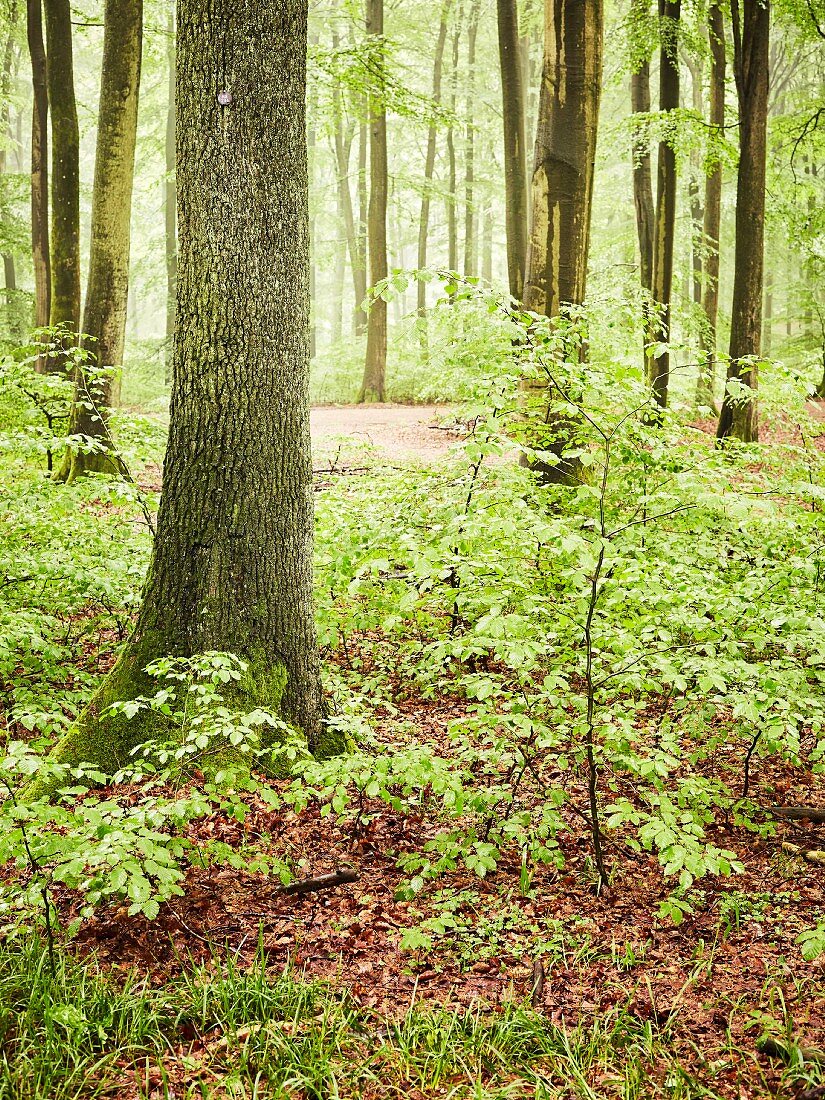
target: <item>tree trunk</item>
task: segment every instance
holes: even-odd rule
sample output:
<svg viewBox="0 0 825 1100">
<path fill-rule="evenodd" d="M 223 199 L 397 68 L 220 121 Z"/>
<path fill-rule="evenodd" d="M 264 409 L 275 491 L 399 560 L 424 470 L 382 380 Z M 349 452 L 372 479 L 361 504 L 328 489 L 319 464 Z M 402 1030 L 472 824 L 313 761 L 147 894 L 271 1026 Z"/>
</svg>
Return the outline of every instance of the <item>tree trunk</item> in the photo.
<svg viewBox="0 0 825 1100">
<path fill-rule="evenodd" d="M 48 96 L 46 55 L 43 39 L 42 16 L 42 0 L 27 0 L 27 37 L 32 69 L 33 99 L 31 154 L 31 202 L 32 248 L 35 288 L 35 326 L 39 328 L 49 325 L 51 296 L 51 267 L 49 233 L 48 178 Z M 47 369 L 53 362 L 45 357 L 38 362 L 38 369 Z"/>
<path fill-rule="evenodd" d="M 14 147 L 14 137 L 11 125 L 11 95 L 15 78 L 15 36 L 18 12 L 16 0 L 11 0 L 8 13 L 9 24 L 0 85 L 0 176 L 5 174 L 7 166 L 7 146 Z M 17 291 L 16 269 L 14 255 L 11 251 L 5 251 L 3 257 L 7 330 L 15 343 L 23 343 L 28 327 L 28 320 L 22 317 Z M 6 213 L 0 209 L 0 215 Z"/>
<path fill-rule="evenodd" d="M 483 218 L 482 255 L 482 279 L 488 284 L 492 282 L 493 276 L 493 208 L 488 204 L 485 208 Z"/>
<path fill-rule="evenodd" d="M 448 27 L 448 21 L 452 0 L 443 0 L 433 68 L 433 88 L 432 92 L 433 116 L 428 129 L 427 144 L 418 236 L 417 266 L 419 270 L 426 268 L 432 183 L 436 156 L 437 126 L 436 111 L 441 103 L 441 92 L 443 59 Z M 417 309 L 419 317 L 424 317 L 426 309 L 426 283 L 420 278 L 417 285 Z"/>
<path fill-rule="evenodd" d="M 465 154 L 465 223 L 464 246 L 464 275 L 476 276 L 478 264 L 476 230 L 476 215 L 474 199 L 475 112 L 476 45 L 479 19 L 479 10 L 480 0 L 473 0 L 468 23 L 468 71 Z"/>
<path fill-rule="evenodd" d="M 545 7 L 544 61 L 532 183 L 532 219 L 524 297 L 525 309 L 556 318 L 567 306 L 582 304 L 585 298 L 603 50 L 603 0 L 550 0 Z M 535 415 L 534 423 L 542 437 L 530 441 L 540 449 L 562 455 L 570 433 L 570 424 L 548 411 L 553 397 L 542 384 L 532 383 L 524 388 L 527 410 Z M 555 465 L 539 463 L 537 467 L 544 481 L 569 481 L 578 478 L 574 463 L 563 461 Z"/>
<path fill-rule="evenodd" d="M 452 122 L 448 125 L 446 140 L 448 164 L 448 186 L 446 200 L 446 211 L 448 246 L 448 270 L 458 271 L 457 191 L 457 173 L 454 134 L 454 127 Z M 450 105 L 450 118 L 455 119 L 457 108 L 457 90 L 462 12 L 460 6 L 453 36 Z"/>
<path fill-rule="evenodd" d="M 313 521 L 308 396 L 308 211 L 305 106 L 307 0 L 213 0 L 207 20 L 199 0 L 179 0 L 177 50 L 177 176 L 179 211 L 178 296 L 174 378 L 162 495 L 153 554 L 137 624 L 116 666 L 56 753 L 59 760 L 91 760 L 107 771 L 126 761 L 129 748 L 152 735 L 151 719 L 102 716 L 105 705 L 146 692 L 151 685 L 141 670 L 158 655 L 232 651 L 250 665 L 234 693 L 237 705 L 268 708 L 301 729 L 314 749 L 320 750 L 321 693 L 312 594 Z"/>
<path fill-rule="evenodd" d="M 175 72 L 176 62 L 174 9 L 170 6 L 167 18 L 167 61 L 168 89 L 165 143 L 166 175 L 164 185 L 165 249 L 167 287 L 165 339 L 165 382 L 171 385 L 174 353 L 177 264 L 176 190 L 175 175 Z"/>
<path fill-rule="evenodd" d="M 770 358 L 772 346 L 773 302 L 773 275 L 772 268 L 768 267 L 765 272 L 764 279 L 764 301 L 762 347 L 762 351 L 766 358 Z"/>
<path fill-rule="evenodd" d="M 336 164 L 338 205 L 343 224 L 353 280 L 354 300 L 354 327 L 357 335 L 362 329 L 366 318 L 361 306 L 365 299 L 367 291 L 365 258 L 360 244 L 360 228 L 356 223 L 349 181 L 349 168 L 353 134 L 345 132 L 341 96 L 341 85 L 337 81 L 333 84 L 332 95 L 334 130 L 333 136 Z M 333 49 L 338 50 L 340 43 L 337 32 L 333 28 L 332 37 Z M 360 167 L 359 163 L 359 190 L 360 186 Z"/>
<path fill-rule="evenodd" d="M 383 50 L 379 48 L 377 63 L 380 74 L 370 102 L 370 195 L 368 217 L 370 280 L 372 287 L 388 277 L 387 240 L 387 206 L 388 184 L 386 111 L 383 89 Z M 387 302 L 380 297 L 371 302 L 368 318 L 366 359 L 359 401 L 384 401 L 387 348 Z M 383 40 L 383 0 L 367 0 L 367 33 L 376 37 L 380 45 Z"/>
<path fill-rule="evenodd" d="M 80 323 L 80 207 L 79 132 L 74 85 L 71 10 L 69 0 L 44 0 L 47 53 L 48 96 L 51 116 L 52 154 L 51 189 L 51 280 L 50 325 L 64 325 L 77 333 Z"/>
<path fill-rule="evenodd" d="M 636 128 L 632 145 L 633 167 L 633 189 L 640 262 L 640 281 L 643 288 L 649 295 L 652 291 L 653 263 L 653 235 L 654 213 L 651 171 L 650 146 L 646 136 Z M 651 109 L 649 61 L 645 59 L 631 76 L 631 107 L 633 114 L 649 115 Z"/>
<path fill-rule="evenodd" d="M 108 425 L 108 410 L 113 401 L 115 375 L 122 367 L 128 303 L 130 232 L 142 42 L 142 0 L 106 0 L 104 19 L 104 40 L 92 211 L 89 273 L 83 319 L 83 341 L 95 371 L 78 370 L 69 434 L 95 440 L 98 448 L 90 454 L 74 447 L 68 449 L 55 479 L 69 482 L 88 472 L 122 473 L 122 462 L 114 452 Z"/>
<path fill-rule="evenodd" d="M 730 337 L 728 379 L 740 381 L 751 390 L 751 399 L 746 401 L 726 391 L 717 429 L 718 439 L 733 435 L 744 442 L 758 441 L 758 411 L 756 397 L 758 378 L 756 359 L 760 355 L 763 288 L 763 265 L 770 18 L 770 0 L 743 0 L 741 21 L 739 0 L 732 0 L 731 9 L 734 49 L 734 68 L 739 106 L 739 163 L 737 185 L 735 265 Z"/>
<path fill-rule="evenodd" d="M 697 389 L 697 402 L 715 409 L 714 386 L 720 262 L 719 249 L 721 218 L 722 168 L 719 158 L 714 156 L 712 168 L 706 175 L 703 226 L 704 258 L 704 273 L 702 303 L 704 321 L 700 335 L 700 371 Z M 708 28 L 710 63 L 709 137 L 711 141 L 720 141 L 724 134 L 725 112 L 726 57 L 724 17 L 720 0 L 713 0 L 708 11 Z"/>
<path fill-rule="evenodd" d="M 694 147 L 691 151 L 690 164 L 689 193 L 691 224 L 691 299 L 694 305 L 701 307 L 703 275 L 703 213 L 699 178 L 704 175 L 699 149 Z M 698 119 L 704 120 L 704 111 L 702 83 L 702 65 L 688 56 L 686 60 L 691 77 L 692 103 L 693 111 Z"/>
<path fill-rule="evenodd" d="M 526 111 L 524 71 L 521 63 L 517 0 L 497 0 L 498 39 L 502 96 L 502 106 L 504 141 L 503 147 L 505 186 L 505 216 L 509 289 L 512 297 L 519 301 L 523 298 L 528 236 L 526 145 Z"/>
<path fill-rule="evenodd" d="M 671 300 L 674 254 L 676 192 L 676 154 L 671 139 L 660 141 L 658 152 L 657 193 L 654 229 L 652 292 L 654 314 L 649 328 L 648 343 L 667 342 L 670 338 Z M 661 41 L 660 62 L 659 106 L 662 113 L 679 110 L 679 79 L 678 42 L 681 0 L 659 0 L 660 37 Z M 647 378 L 653 389 L 656 401 L 662 408 L 667 405 L 671 355 L 667 352 L 655 357 L 651 348 L 647 357 Z"/>
<path fill-rule="evenodd" d="M 310 334 L 309 339 L 310 359 L 315 359 L 317 352 L 317 277 L 316 250 L 317 226 L 314 177 L 315 173 L 317 118 L 317 104 L 313 86 L 311 94 L 308 98 L 307 113 L 308 188 L 310 197 L 309 251 Z M 309 40 L 309 46 L 314 47 L 318 37 L 314 35 Z"/>
<path fill-rule="evenodd" d="M 368 155 L 368 128 L 366 122 L 362 121 L 359 127 L 358 166 L 358 224 L 359 272 L 363 272 L 363 296 L 355 303 L 354 327 L 356 336 L 363 335 L 367 327 L 367 315 L 361 307 L 366 297 L 367 287 L 367 275 L 368 201 L 367 167 Z"/>
</svg>

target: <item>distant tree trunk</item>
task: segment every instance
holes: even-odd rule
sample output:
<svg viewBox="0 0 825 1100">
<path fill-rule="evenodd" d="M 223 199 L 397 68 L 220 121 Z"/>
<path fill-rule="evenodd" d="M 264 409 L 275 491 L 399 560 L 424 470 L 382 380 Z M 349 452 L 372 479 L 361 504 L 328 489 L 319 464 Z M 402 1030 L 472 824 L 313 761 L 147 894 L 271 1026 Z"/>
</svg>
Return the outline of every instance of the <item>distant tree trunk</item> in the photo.
<svg viewBox="0 0 825 1100">
<path fill-rule="evenodd" d="M 360 238 L 360 227 L 356 222 L 349 180 L 349 169 L 353 136 L 352 130 L 345 129 L 340 84 L 335 80 L 332 90 L 333 121 L 334 125 L 333 140 L 336 166 L 338 206 L 346 241 L 353 281 L 354 299 L 354 327 L 356 334 L 361 331 L 366 318 L 361 306 L 367 294 L 365 257 L 362 252 Z M 333 50 L 340 49 L 340 40 L 337 31 L 333 28 L 332 37 Z M 360 190 L 360 163 L 358 185 Z"/>
<path fill-rule="evenodd" d="M 446 200 L 446 211 L 448 246 L 448 269 L 456 272 L 458 268 L 457 192 L 457 175 L 454 133 L 454 127 L 452 122 L 448 125 L 446 138 L 448 167 L 448 184 Z M 450 118 L 455 119 L 457 108 L 457 89 L 460 39 L 462 26 L 462 11 L 460 6 L 452 41 L 452 60 L 450 106 Z"/>
<path fill-rule="evenodd" d="M 336 240 L 332 295 L 331 299 L 330 337 L 333 345 L 339 343 L 342 337 L 342 325 L 344 285 L 347 249 L 347 240 Z M 343 213 L 341 209 L 339 193 L 338 206 L 338 216 L 343 226 Z"/>
<path fill-rule="evenodd" d="M 691 265 L 692 283 L 690 296 L 694 305 L 701 307 L 703 276 L 703 212 L 700 188 L 700 176 L 704 176 L 699 149 L 695 148 L 691 150 L 689 182 L 688 186 L 691 218 Z M 704 112 L 702 82 L 702 64 L 687 55 L 686 61 L 691 77 L 692 107 L 698 119 L 704 120 Z"/>
<path fill-rule="evenodd" d="M 77 333 L 80 323 L 80 205 L 79 132 L 74 85 L 71 10 L 69 0 L 44 0 L 47 54 L 48 97 L 51 114 L 52 154 L 51 189 L 51 284 L 50 325 L 64 324 Z"/>
<path fill-rule="evenodd" d="M 3 62 L 2 77 L 0 84 L 0 176 L 5 174 L 7 166 L 7 154 L 6 141 L 13 148 L 14 138 L 11 126 L 11 96 L 15 75 L 15 35 L 18 13 L 16 0 L 11 0 L 8 12 L 9 26 Z M 6 312 L 9 333 L 16 344 L 24 341 L 28 323 L 22 318 L 17 295 L 16 265 L 13 252 L 7 249 L 3 254 Z"/>
<path fill-rule="evenodd" d="M 480 0 L 473 0 L 468 23 L 468 73 L 466 119 L 465 164 L 465 223 L 464 246 L 464 274 L 471 276 L 476 275 L 478 262 L 477 251 L 475 202 L 474 197 L 475 113 L 476 46 L 480 9 Z"/>
<path fill-rule="evenodd" d="M 358 222 L 359 272 L 363 272 L 363 296 L 356 301 L 354 326 L 356 336 L 363 335 L 367 327 L 367 316 L 361 306 L 366 297 L 367 279 L 368 196 L 367 175 L 368 147 L 368 128 L 366 122 L 362 121 L 359 127 L 358 166 Z"/>
<path fill-rule="evenodd" d="M 89 273 L 83 319 L 83 342 L 95 367 L 108 369 L 105 377 L 78 369 L 69 434 L 94 439 L 99 448 L 91 454 L 70 447 L 55 478 L 69 482 L 88 471 L 120 473 L 123 465 L 112 449 L 107 414 L 112 401 L 114 373 L 122 368 L 128 302 L 130 231 L 142 41 L 142 0 L 106 0 L 104 15 L 104 40 L 92 211 Z"/>
<path fill-rule="evenodd" d="M 594 167 L 600 99 L 603 49 L 603 0 L 551 0 L 545 7 L 544 61 L 532 183 L 532 219 L 524 297 L 525 308 L 552 318 L 558 316 L 566 306 L 583 304 L 585 296 L 590 236 Z M 535 446 L 562 456 L 569 436 L 569 424 L 550 413 L 548 405 L 552 397 L 544 387 L 534 383 L 524 388 L 528 413 L 538 413 L 533 422 L 544 437 L 534 441 Z M 575 466 L 567 460 L 554 465 L 539 463 L 537 467 L 544 481 L 567 481 L 577 476 Z"/>
<path fill-rule="evenodd" d="M 703 226 L 704 258 L 704 273 L 702 303 L 704 322 L 700 335 L 700 370 L 697 391 L 697 403 L 715 409 L 714 386 L 720 263 L 719 248 L 721 220 L 722 166 L 718 157 L 714 157 L 711 169 L 706 175 Z M 710 60 L 710 91 L 709 112 L 710 140 L 719 142 L 724 134 L 726 74 L 726 55 L 724 18 L 721 0 L 712 0 L 708 14 L 708 29 Z"/>
<path fill-rule="evenodd" d="M 441 94 L 443 58 L 448 28 L 448 19 L 453 0 L 443 0 L 434 60 L 432 96 L 434 114 L 428 129 L 423 188 L 419 222 L 417 264 L 419 270 L 426 268 L 432 183 L 436 158 L 437 126 L 435 112 L 441 103 Z M 425 316 L 426 306 L 426 283 L 419 278 L 417 285 L 417 310 L 420 317 Z"/>
<path fill-rule="evenodd" d="M 482 279 L 491 284 L 493 277 L 493 208 L 488 204 L 485 208 L 483 216 L 482 245 Z"/>
<path fill-rule="evenodd" d="M 61 761 L 92 761 L 108 773 L 129 760 L 128 751 L 153 733 L 140 712 L 131 720 L 102 713 L 109 703 L 155 690 L 143 669 L 155 657 L 229 650 L 248 661 L 248 669 L 233 690 L 233 706 L 271 710 L 299 728 L 316 751 L 320 751 L 321 690 L 312 593 L 312 506 L 308 395 L 308 223 L 305 113 L 307 0 L 214 0 L 207 20 L 200 0 L 179 0 L 177 72 L 177 179 L 180 208 L 177 331 L 171 417 L 154 549 L 137 624 L 118 662 L 54 756 Z M 230 104 L 219 105 L 217 91 L 232 95 Z"/>
<path fill-rule="evenodd" d="M 642 318 L 643 322 L 643 350 L 648 338 L 650 327 L 650 301 L 653 283 L 653 262 L 654 210 L 651 171 L 651 158 L 647 124 L 636 119 L 632 141 L 633 191 L 640 265 L 640 281 L 643 292 Z M 651 109 L 650 84 L 650 62 L 646 47 L 641 57 L 637 57 L 635 69 L 631 74 L 631 111 L 634 116 L 649 116 Z M 638 22 L 648 19 L 649 11 L 649 0 L 634 0 L 631 10 L 631 26 L 638 33 Z"/>
<path fill-rule="evenodd" d="M 383 80 L 384 50 L 379 49 L 378 63 L 381 73 L 377 83 L 379 88 L 370 96 L 370 195 L 368 217 L 370 280 L 372 287 L 388 277 L 387 240 L 387 208 L 388 186 L 386 109 L 384 101 Z M 359 401 L 384 401 L 387 348 L 387 302 L 377 297 L 371 304 L 368 317 L 366 359 Z M 383 40 L 383 0 L 367 0 L 367 33 L 377 38 L 380 44 Z"/>
<path fill-rule="evenodd" d="M 49 233 L 48 106 L 47 68 L 42 25 L 42 0 L 27 0 L 27 37 L 32 69 L 33 98 L 31 156 L 31 202 L 32 248 L 35 288 L 35 326 L 39 328 L 49 325 L 51 297 L 51 267 Z M 53 363 L 45 357 L 38 362 L 38 369 L 48 369 Z"/>
<path fill-rule="evenodd" d="M 765 356 L 770 358 L 772 346 L 773 300 L 773 277 L 772 268 L 768 267 L 765 272 L 764 281 L 764 303 L 762 349 Z"/>
<path fill-rule="evenodd" d="M 738 0 L 732 0 L 731 9 L 734 49 L 734 69 L 739 105 L 739 163 L 737 185 L 735 261 L 729 356 L 728 380 L 737 380 L 752 390 L 752 400 L 744 401 L 726 391 L 717 429 L 718 439 L 733 435 L 744 442 L 758 441 L 758 411 L 756 397 L 758 374 L 755 359 L 760 355 L 763 288 L 763 264 L 770 17 L 770 0 L 742 0 L 742 17 Z"/>
<path fill-rule="evenodd" d="M 177 267 L 177 250 L 175 152 L 175 127 L 176 123 L 175 104 L 176 54 L 174 9 L 170 6 L 167 18 L 167 57 L 168 91 L 165 142 L 166 173 L 164 187 L 165 245 L 167 292 L 166 298 L 165 377 L 167 384 L 171 383 L 174 355 Z"/>
<path fill-rule="evenodd" d="M 503 150 L 505 185 L 505 216 L 509 289 L 512 297 L 520 302 L 523 297 L 528 237 L 528 194 L 526 160 L 525 113 L 526 109 L 523 67 L 521 63 L 517 0 L 497 0 L 498 32 L 504 138 Z"/>
<path fill-rule="evenodd" d="M 652 299 L 656 316 L 652 319 L 648 340 L 650 344 L 661 342 L 666 343 L 670 338 L 671 300 L 674 257 L 676 194 L 676 155 L 671 140 L 660 140 L 658 153 L 657 194 L 654 227 L 653 272 Z M 659 0 L 660 35 L 661 39 L 659 101 L 660 111 L 664 113 L 679 110 L 679 77 L 678 44 L 681 0 Z M 647 376 L 657 402 L 662 407 L 667 406 L 670 369 L 670 356 L 667 351 L 655 358 L 651 350 L 647 358 Z"/>
</svg>

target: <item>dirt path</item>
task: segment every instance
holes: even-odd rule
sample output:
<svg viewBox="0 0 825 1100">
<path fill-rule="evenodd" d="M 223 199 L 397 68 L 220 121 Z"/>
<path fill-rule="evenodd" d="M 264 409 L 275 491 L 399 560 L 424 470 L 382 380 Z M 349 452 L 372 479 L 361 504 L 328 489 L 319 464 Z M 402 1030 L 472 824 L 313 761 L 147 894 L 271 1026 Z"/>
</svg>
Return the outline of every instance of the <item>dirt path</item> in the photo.
<svg viewBox="0 0 825 1100">
<path fill-rule="evenodd" d="M 370 447 L 391 460 L 432 462 L 443 456 L 460 437 L 457 432 L 443 429 L 442 425 L 450 423 L 450 408 L 446 406 L 385 405 L 318 406 L 311 409 L 311 429 L 316 466 L 333 458 L 341 447 L 339 460 L 350 462 L 361 448 Z"/>
</svg>

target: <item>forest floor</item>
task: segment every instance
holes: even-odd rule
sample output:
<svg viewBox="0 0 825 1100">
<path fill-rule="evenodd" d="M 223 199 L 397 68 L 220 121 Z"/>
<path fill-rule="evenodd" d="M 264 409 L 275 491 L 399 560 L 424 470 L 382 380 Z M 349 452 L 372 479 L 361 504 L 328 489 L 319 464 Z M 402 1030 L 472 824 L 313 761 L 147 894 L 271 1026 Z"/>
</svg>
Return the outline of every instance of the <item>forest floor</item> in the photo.
<svg viewBox="0 0 825 1100">
<path fill-rule="evenodd" d="M 342 449 L 338 460 L 348 463 L 361 451 L 370 450 L 391 461 L 404 461 L 412 458 L 425 462 L 435 461 L 444 456 L 461 437 L 460 426 L 451 431 L 454 421 L 449 406 L 429 405 L 386 405 L 315 405 L 311 411 L 311 431 L 316 454 L 326 458 L 334 457 L 339 443 Z"/>
</svg>

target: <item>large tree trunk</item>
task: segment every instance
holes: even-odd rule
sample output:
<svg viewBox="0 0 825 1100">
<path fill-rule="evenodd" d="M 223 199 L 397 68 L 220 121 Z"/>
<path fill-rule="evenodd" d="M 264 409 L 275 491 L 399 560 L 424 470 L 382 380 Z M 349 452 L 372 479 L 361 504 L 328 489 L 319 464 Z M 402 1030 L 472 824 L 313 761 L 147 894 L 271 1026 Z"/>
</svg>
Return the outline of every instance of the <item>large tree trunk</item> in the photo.
<svg viewBox="0 0 825 1100">
<path fill-rule="evenodd" d="M 702 303 L 704 322 L 700 335 L 700 370 L 697 391 L 697 403 L 714 407 L 714 386 L 720 263 L 719 248 L 721 220 L 722 166 L 717 156 L 710 171 L 706 174 L 703 227 L 704 255 L 704 273 Z M 709 125 L 711 141 L 720 141 L 724 134 L 725 112 L 726 58 L 724 18 L 720 0 L 712 0 L 708 14 L 708 29 L 710 60 Z"/>
<path fill-rule="evenodd" d="M 670 140 L 660 140 L 658 154 L 656 213 L 655 211 L 652 285 L 653 308 L 655 313 L 649 329 L 648 343 L 667 342 L 670 337 L 671 299 L 674 257 L 676 194 L 676 152 Z M 681 0 L 659 0 L 660 35 L 661 39 L 660 62 L 659 106 L 661 113 L 677 111 L 679 107 L 679 79 L 678 40 Z M 670 356 L 668 352 L 655 356 L 651 347 L 647 357 L 647 378 L 653 389 L 656 400 L 661 407 L 667 406 L 670 368 Z"/>
<path fill-rule="evenodd" d="M 383 92 L 383 51 L 379 51 L 379 64 L 382 73 L 370 101 L 370 195 L 368 217 L 370 280 L 372 287 L 388 277 L 387 240 L 387 206 L 388 184 L 386 111 Z M 377 298 L 371 302 L 368 318 L 366 359 L 359 401 L 384 401 L 387 348 L 387 302 L 382 298 Z M 381 41 L 383 37 L 383 0 L 367 0 L 367 33 Z"/>
<path fill-rule="evenodd" d="M 436 158 L 437 124 L 435 113 L 441 102 L 441 92 L 443 59 L 448 27 L 448 21 L 452 0 L 443 0 L 433 68 L 433 87 L 432 92 L 433 116 L 428 129 L 427 144 L 418 236 L 417 266 L 419 270 L 426 268 L 432 183 Z M 420 278 L 417 285 L 417 309 L 420 317 L 424 316 L 426 309 L 426 283 Z"/>
<path fill-rule="evenodd" d="M 480 0 L 473 0 L 468 23 L 468 70 L 465 157 L 465 223 L 464 246 L 464 274 L 470 276 L 476 275 L 478 262 L 477 253 L 476 217 L 474 197 L 475 111 L 476 48 L 480 7 Z"/>
<path fill-rule="evenodd" d="M 337 190 L 339 210 L 343 223 L 352 274 L 354 295 L 354 326 L 356 334 L 362 330 L 366 318 L 361 306 L 366 297 L 367 290 L 365 258 L 360 244 L 360 227 L 356 223 L 349 181 L 349 170 L 353 133 L 345 130 L 341 97 L 341 85 L 335 80 L 332 91 L 334 131 L 333 135 L 337 174 Z M 333 29 L 332 36 L 333 49 L 338 50 L 340 42 L 337 32 Z"/>
<path fill-rule="evenodd" d="M 582 304 L 585 297 L 603 52 L 603 0 L 548 0 L 545 7 L 544 61 L 532 185 L 532 219 L 524 297 L 525 308 L 552 318 L 558 316 L 566 306 Z M 549 404 L 555 397 L 535 381 L 525 388 L 525 400 L 536 430 L 531 443 L 541 449 L 562 455 L 569 436 L 569 423 L 549 413 Z M 537 467 L 544 481 L 568 481 L 578 476 L 572 463 L 563 460 L 556 465 L 540 463 Z"/>
<path fill-rule="evenodd" d="M 236 692 L 237 705 L 264 706 L 299 727 L 318 750 L 321 700 L 312 590 L 313 519 L 308 394 L 308 212 L 305 107 L 307 0 L 213 0 L 208 21 L 199 0 L 178 0 L 177 75 L 177 175 L 179 210 L 178 299 L 174 378 L 162 495 L 153 554 L 137 624 L 118 662 L 71 733 L 57 749 L 58 759 L 93 761 L 109 771 L 126 760 L 129 749 L 152 734 L 150 719 L 102 716 L 105 705 L 147 691 L 146 663 L 163 654 L 191 655 L 211 650 L 234 652 L 250 665 Z"/>
<path fill-rule="evenodd" d="M 721 439 L 732 435 L 745 442 L 758 440 L 758 411 L 756 397 L 758 382 L 756 358 L 760 355 L 763 288 L 763 265 L 770 18 L 770 0 L 743 0 L 741 20 L 738 0 L 732 0 L 731 9 L 734 49 L 734 67 L 739 106 L 739 144 L 740 154 L 737 184 L 735 265 L 729 355 L 728 380 L 737 380 L 751 389 L 753 395 L 746 401 L 726 391 L 717 429 L 717 437 Z"/>
<path fill-rule="evenodd" d="M 122 367 L 128 302 L 130 233 L 142 43 L 142 0 L 106 0 L 101 84 L 92 210 L 89 273 L 83 318 L 83 342 L 96 372 L 78 368 L 69 434 L 95 440 L 98 449 L 90 453 L 74 446 L 68 449 L 55 479 L 69 482 L 90 471 L 110 473 L 121 472 L 121 461 L 114 451 L 108 425 L 108 411 L 114 400 L 116 375 Z"/>
<path fill-rule="evenodd" d="M 51 294 L 51 268 L 49 234 L 48 149 L 48 98 L 46 54 L 43 39 L 42 16 L 42 0 L 27 0 L 27 37 L 32 69 L 33 99 L 31 153 L 31 202 L 32 248 L 35 288 L 35 326 L 39 328 L 49 325 Z M 44 356 L 38 363 L 38 369 L 48 369 L 52 362 Z"/>
<path fill-rule="evenodd" d="M 79 132 L 74 85 L 71 10 L 69 0 L 44 0 L 47 54 L 48 95 L 51 114 L 52 155 L 51 186 L 51 280 L 50 324 L 67 326 L 76 333 L 80 328 L 80 203 Z"/>
<path fill-rule="evenodd" d="M 523 295 L 526 263 L 528 234 L 528 196 L 526 159 L 524 70 L 521 62 L 517 0 L 497 0 L 498 37 L 501 81 L 504 141 L 503 148 L 505 184 L 505 216 L 509 289 L 512 297 L 520 301 Z"/>
<path fill-rule="evenodd" d="M 168 88 L 165 142 L 166 173 L 164 187 L 165 252 L 167 287 L 165 337 L 165 381 L 171 384 L 174 352 L 177 263 L 176 188 L 175 165 L 175 75 L 176 61 L 174 9 L 170 6 L 167 21 L 167 64 Z"/>
</svg>

